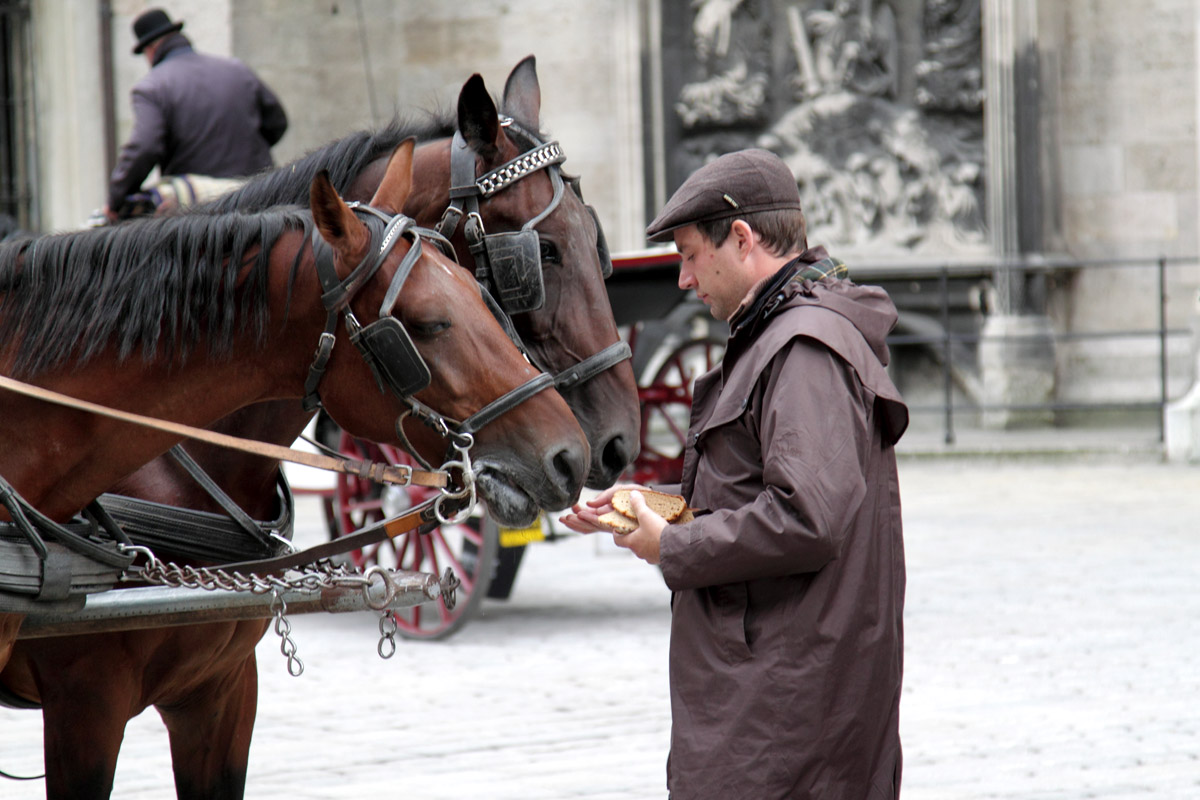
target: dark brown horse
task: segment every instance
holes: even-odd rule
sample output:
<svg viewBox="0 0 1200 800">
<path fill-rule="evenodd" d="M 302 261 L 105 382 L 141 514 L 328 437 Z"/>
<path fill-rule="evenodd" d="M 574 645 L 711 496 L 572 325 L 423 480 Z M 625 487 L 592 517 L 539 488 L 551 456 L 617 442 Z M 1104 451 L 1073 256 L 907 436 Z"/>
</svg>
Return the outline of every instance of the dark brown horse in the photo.
<svg viewBox="0 0 1200 800">
<path fill-rule="evenodd" d="M 524 58 L 509 74 L 498 109 L 479 74 L 471 77 L 460 90 L 455 123 L 414 124 L 396 121 L 381 130 L 355 133 L 316 150 L 293 163 L 256 178 L 211 204 L 210 211 L 219 212 L 269 207 L 282 202 L 301 202 L 313 176 L 324 169 L 340 192 L 349 199 L 366 200 L 379 183 L 389 153 L 401 140 L 416 135 L 420 141 L 416 151 L 414 189 L 403 210 L 427 227 L 439 224 L 451 202 L 453 137 L 457 129 L 474 163 L 466 184 L 536 152 L 548 137 L 539 132 L 541 93 L 533 56 Z M 516 172 L 524 176 L 477 201 L 484 235 L 513 233 L 535 221 L 544 302 L 537 307 L 508 314 L 535 363 L 549 374 L 569 376 L 582 362 L 608 347 L 620 347 L 620 337 L 603 281 L 611 267 L 599 224 L 570 178 L 563 191 L 558 163 L 551 158 Z M 592 456 L 587 485 L 597 489 L 609 487 L 637 456 L 640 439 L 640 412 L 635 377 L 627 359 L 576 383 L 560 385 L 560 391 L 587 434 Z M 472 252 L 465 219 L 448 232 L 460 262 L 483 273 Z"/>
<path fill-rule="evenodd" d="M 300 398 L 315 341 L 326 320 L 305 237 L 305 216 L 296 211 L 259 214 L 176 218 L 69 236 L 74 252 L 114 253 L 124 261 L 87 263 L 96 288 L 73 286 L 57 293 L 72 327 L 42 326 L 17 316 L 23 303 L 36 315 L 36 303 L 17 297 L 26 285 L 44 290 L 64 282 L 68 270 L 52 265 L 66 237 L 42 239 L 0 270 L 5 345 L 0 365 L 77 396 L 194 424 L 208 424 L 235 407 L 267 398 Z M 170 729 L 180 797 L 240 796 L 256 697 L 253 650 L 263 625 L 197 626 L 195 638 L 178 633 L 131 635 L 123 656 L 113 639 L 23 641 L 3 677 L 11 691 L 44 704 L 49 795 L 55 797 L 107 795 L 125 720 L 154 701 Z M 453 418 L 464 418 L 535 373 L 490 317 L 470 276 L 426 248 L 394 312 L 409 330 L 432 373 L 432 383 L 418 397 Z M 171 436 L 147 433 L 5 393 L 0 433 L 11 446 L 0 457 L 0 471 L 28 499 L 57 520 L 68 517 L 103 489 L 171 444 Z M 492 483 L 533 506 L 560 506 L 577 496 L 585 470 L 587 445 L 562 400 L 550 392 L 536 395 L 477 432 L 476 463 L 497 474 Z M 404 407 L 376 388 L 375 379 L 340 333 L 320 392 L 324 404 L 341 426 L 369 438 L 397 442 L 392 426 Z M 324 238 L 334 244 L 341 277 L 363 256 L 371 238 L 323 176 L 312 185 L 313 217 Z M 411 186 L 411 147 L 401 148 L 371 202 L 389 210 L 402 206 Z M 354 301 L 356 314 L 371 320 L 408 243 L 404 243 Z M 157 288 L 212 284 L 219 301 L 177 308 L 149 286 L 156 271 L 167 271 Z M 254 478 L 278 467 L 259 458 L 239 466 L 258 514 L 275 495 Z M 129 307 L 89 318 L 84 311 L 116 296 L 160 316 L 134 320 Z M 262 295 L 261 324 L 236 325 L 232 309 L 251 306 L 255 291 Z M 162 474 L 147 483 L 160 497 L 188 495 Z M 75 692 L 96 676 L 104 679 L 97 699 L 81 705 Z M 436 461 L 445 447 L 439 439 L 413 439 L 426 457 Z M 269 404 L 246 408 L 241 425 L 262 426 Z M 252 266 L 220 276 L 223 263 L 242 265 L 251 251 L 262 251 Z M 224 260 L 219 246 L 229 235 L 245 249 Z M 199 265 L 172 260 L 172 253 L 208 252 Z M 4 615 L 6 656 L 19 615 Z M 160 348 L 138 338 L 162 328 L 169 334 Z M 116 358 L 122 349 L 147 351 L 145 362 Z M 20 345 L 62 345 L 31 357 Z M 90 662 L 91 644 L 103 644 L 110 654 Z M 174 670 L 169 680 L 158 682 L 154 665 Z M 213 342 L 204 324 L 215 325 L 225 336 Z M 117 325 L 113 337 L 98 335 Z"/>
</svg>

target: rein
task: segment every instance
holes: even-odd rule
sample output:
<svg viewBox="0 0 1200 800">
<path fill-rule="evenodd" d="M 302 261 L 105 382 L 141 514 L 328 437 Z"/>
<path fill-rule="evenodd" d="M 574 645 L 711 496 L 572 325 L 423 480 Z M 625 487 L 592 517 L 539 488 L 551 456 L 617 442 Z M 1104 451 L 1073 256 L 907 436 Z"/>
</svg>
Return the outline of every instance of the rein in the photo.
<svg viewBox="0 0 1200 800">
<path fill-rule="evenodd" d="M 40 400 L 133 424 L 261 456 L 355 476 L 376 482 L 403 485 L 417 485 L 442 489 L 448 485 L 448 473 L 416 470 L 406 465 L 390 465 L 347 458 L 337 458 L 206 430 L 183 424 L 110 408 L 0 375 L 0 388 Z"/>
</svg>

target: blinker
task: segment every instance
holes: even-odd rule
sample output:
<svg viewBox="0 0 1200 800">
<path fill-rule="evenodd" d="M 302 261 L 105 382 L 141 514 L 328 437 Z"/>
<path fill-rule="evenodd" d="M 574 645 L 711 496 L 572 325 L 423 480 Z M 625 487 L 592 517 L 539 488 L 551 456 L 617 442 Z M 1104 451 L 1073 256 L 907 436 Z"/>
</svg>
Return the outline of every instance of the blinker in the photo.
<svg viewBox="0 0 1200 800">
<path fill-rule="evenodd" d="M 360 350 L 371 369 L 381 390 L 385 392 L 389 389 L 402 397 L 414 395 L 428 386 L 431 381 L 431 373 L 402 324 L 393 317 L 387 315 L 365 326 L 350 330 L 350 340 Z"/>
<path fill-rule="evenodd" d="M 527 229 L 518 231 L 487 234 L 484 238 L 495 296 L 501 307 L 509 314 L 529 312 L 541 308 L 545 301 L 545 295 L 542 268 L 540 257 L 540 240 L 536 231 Z"/>
</svg>

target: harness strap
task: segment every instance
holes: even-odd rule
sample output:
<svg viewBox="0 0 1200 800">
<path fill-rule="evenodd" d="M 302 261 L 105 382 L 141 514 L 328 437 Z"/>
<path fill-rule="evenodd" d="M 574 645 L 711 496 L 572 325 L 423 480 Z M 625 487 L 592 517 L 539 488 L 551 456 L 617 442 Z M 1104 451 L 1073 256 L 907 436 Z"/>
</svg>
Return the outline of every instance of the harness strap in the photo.
<svg viewBox="0 0 1200 800">
<path fill-rule="evenodd" d="M 624 341 L 617 341 L 556 375 L 554 379 L 556 389 L 563 391 L 571 389 L 603 372 L 624 360 L 631 358 L 631 349 L 628 343 Z"/>
<path fill-rule="evenodd" d="M 183 424 L 110 408 L 22 382 L 6 376 L 0 376 L 0 387 L 30 397 L 184 437 L 198 440 L 252 454 L 335 472 L 354 475 L 377 482 L 442 488 L 449 484 L 445 473 L 415 470 L 405 465 L 388 465 L 346 458 L 336 458 L 206 430 Z"/>
<path fill-rule="evenodd" d="M 443 510 L 449 509 L 452 514 L 466 508 L 470 501 L 463 499 L 434 497 L 415 507 L 404 515 L 379 522 L 346 536 L 301 551 L 272 558 L 225 565 L 221 568 L 228 572 L 252 573 L 263 576 L 277 573 L 311 564 L 351 550 L 363 548 L 387 538 L 392 538 L 415 530 L 421 533 L 427 533 L 439 524 L 436 502 L 441 498 Z"/>
<path fill-rule="evenodd" d="M 318 388 L 324 376 L 336 339 L 335 333 L 338 317 L 337 312 L 331 312 L 327 317 L 326 327 L 320 336 L 318 346 L 304 384 L 305 395 L 302 401 L 302 408 L 306 411 L 312 412 L 319 408 L 321 404 Z"/>
<path fill-rule="evenodd" d="M 184 468 L 192 478 L 225 512 L 237 525 L 259 544 L 265 548 L 270 549 L 270 543 L 267 536 L 253 519 L 204 471 L 186 451 L 182 445 L 176 445 L 168 453 Z"/>
<path fill-rule="evenodd" d="M 553 388 L 555 384 L 555 378 L 545 372 L 513 389 L 485 406 L 462 422 L 457 428 L 456 433 L 474 433 L 507 411 L 524 401 L 546 389 Z"/>
<path fill-rule="evenodd" d="M 43 563 L 50 558 L 51 551 L 41 534 L 49 536 L 64 546 L 103 565 L 123 569 L 132 561 L 132 557 L 117 551 L 110 544 L 90 538 L 87 534 L 77 533 L 47 517 L 22 498 L 8 481 L 0 475 L 0 501 L 9 511 L 13 524 L 28 540 Z M 94 533 L 98 527 L 93 523 L 83 523 L 89 533 Z"/>
</svg>

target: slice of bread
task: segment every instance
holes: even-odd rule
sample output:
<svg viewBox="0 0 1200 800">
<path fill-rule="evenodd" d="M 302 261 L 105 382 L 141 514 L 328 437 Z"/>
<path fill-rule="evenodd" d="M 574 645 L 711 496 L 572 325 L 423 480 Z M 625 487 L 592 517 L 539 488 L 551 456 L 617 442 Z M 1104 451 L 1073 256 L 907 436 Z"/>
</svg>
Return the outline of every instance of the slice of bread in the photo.
<svg viewBox="0 0 1200 800">
<path fill-rule="evenodd" d="M 599 517 L 599 522 L 603 524 L 615 532 L 622 534 L 627 534 L 632 532 L 638 527 L 638 523 L 636 519 L 631 519 L 617 511 L 611 511 Z"/>
<path fill-rule="evenodd" d="M 684 499 L 680 496 L 649 490 L 639 490 L 649 508 L 657 513 L 669 522 L 689 522 L 694 518 Z M 615 510 L 600 516 L 599 521 L 617 533 L 624 534 L 630 533 L 638 527 L 638 522 L 632 507 L 629 489 L 622 489 L 615 492 L 612 501 Z"/>
<path fill-rule="evenodd" d="M 683 497 L 650 490 L 639 490 L 649 508 L 669 522 L 675 521 L 687 508 L 686 502 Z M 613 507 L 627 517 L 637 518 L 632 508 L 630 494 L 632 490 L 622 489 L 616 492 L 612 499 Z"/>
</svg>

